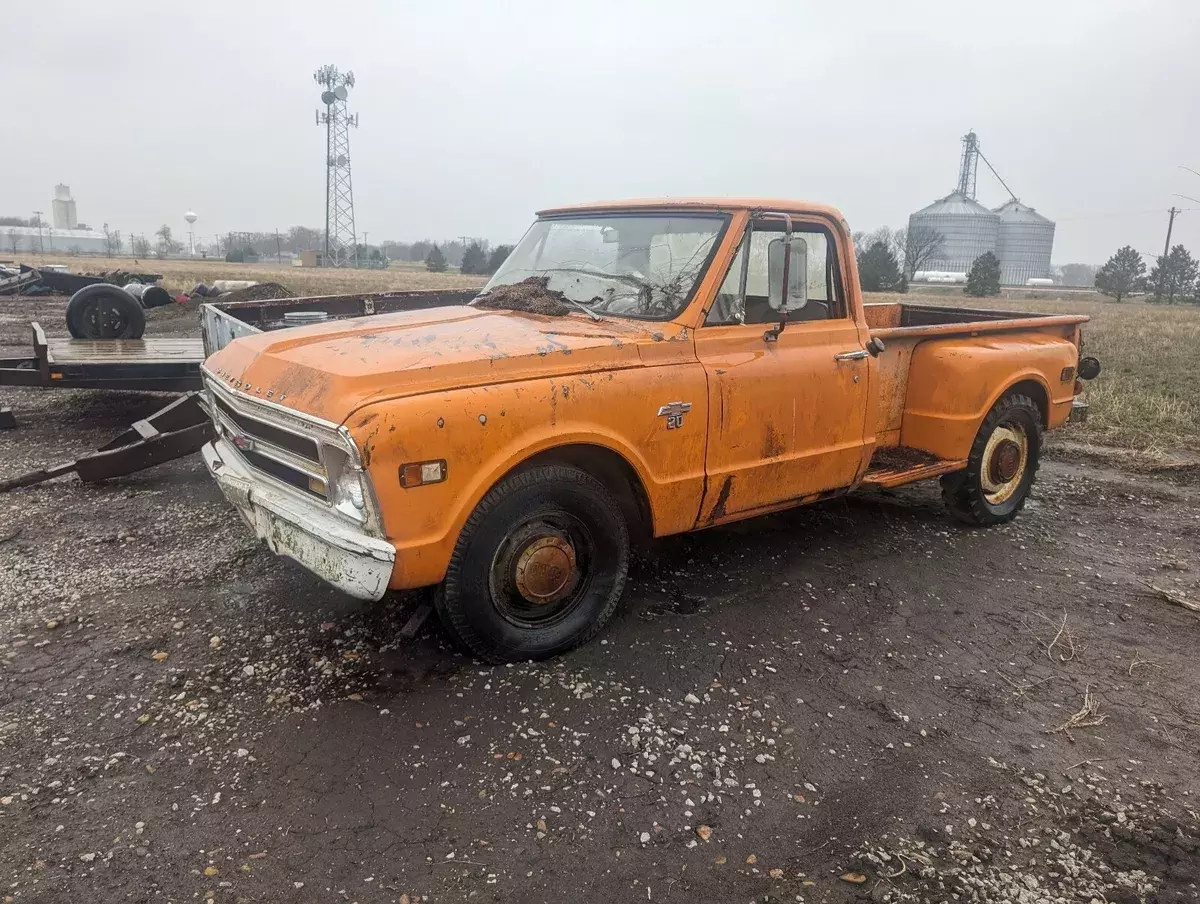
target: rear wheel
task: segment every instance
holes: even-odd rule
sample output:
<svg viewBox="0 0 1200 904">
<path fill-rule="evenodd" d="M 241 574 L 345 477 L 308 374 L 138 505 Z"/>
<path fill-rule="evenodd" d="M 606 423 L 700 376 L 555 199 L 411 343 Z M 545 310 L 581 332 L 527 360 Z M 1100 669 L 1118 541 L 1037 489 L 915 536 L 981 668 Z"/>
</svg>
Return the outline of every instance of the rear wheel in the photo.
<svg viewBox="0 0 1200 904">
<path fill-rule="evenodd" d="M 971 449 L 966 470 L 942 477 L 942 498 L 952 514 L 965 523 L 982 526 L 1004 523 L 1014 518 L 1024 505 L 1033 485 L 1040 458 L 1041 430 L 1041 412 L 1034 401 L 1021 393 L 1009 393 L 997 402 L 984 420 Z"/>
<path fill-rule="evenodd" d="M 623 591 L 629 560 L 628 529 L 619 505 L 600 481 L 578 468 L 548 464 L 507 477 L 487 494 L 467 521 L 457 543 L 437 600 L 437 611 L 447 630 L 473 654 L 490 662 L 510 662 L 551 657 L 592 639 L 612 615 Z"/>
</svg>

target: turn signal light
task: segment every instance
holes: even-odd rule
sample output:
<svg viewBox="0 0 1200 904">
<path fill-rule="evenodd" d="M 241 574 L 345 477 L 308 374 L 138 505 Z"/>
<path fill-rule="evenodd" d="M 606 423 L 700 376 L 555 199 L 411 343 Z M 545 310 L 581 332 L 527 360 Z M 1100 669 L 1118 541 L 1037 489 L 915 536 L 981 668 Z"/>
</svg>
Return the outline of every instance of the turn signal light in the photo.
<svg viewBox="0 0 1200 904">
<path fill-rule="evenodd" d="M 399 480 L 402 487 L 409 488 L 445 481 L 447 474 L 447 468 L 445 460 L 438 460 L 425 462 L 403 464 L 399 470 Z"/>
</svg>

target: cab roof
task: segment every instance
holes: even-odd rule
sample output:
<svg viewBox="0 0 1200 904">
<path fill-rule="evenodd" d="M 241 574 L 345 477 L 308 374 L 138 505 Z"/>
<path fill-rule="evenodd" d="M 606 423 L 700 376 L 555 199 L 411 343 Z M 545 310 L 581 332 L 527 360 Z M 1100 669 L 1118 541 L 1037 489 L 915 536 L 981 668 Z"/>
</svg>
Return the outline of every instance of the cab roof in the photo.
<svg viewBox="0 0 1200 904">
<path fill-rule="evenodd" d="M 728 212 L 759 209 L 798 214 L 821 215 L 842 223 L 844 219 L 839 209 L 811 201 L 770 198 L 734 197 L 701 197 L 667 198 L 643 198 L 594 202 L 562 206 L 544 209 L 537 212 L 537 216 L 544 216 L 590 212 L 682 210 L 704 212 Z"/>
</svg>

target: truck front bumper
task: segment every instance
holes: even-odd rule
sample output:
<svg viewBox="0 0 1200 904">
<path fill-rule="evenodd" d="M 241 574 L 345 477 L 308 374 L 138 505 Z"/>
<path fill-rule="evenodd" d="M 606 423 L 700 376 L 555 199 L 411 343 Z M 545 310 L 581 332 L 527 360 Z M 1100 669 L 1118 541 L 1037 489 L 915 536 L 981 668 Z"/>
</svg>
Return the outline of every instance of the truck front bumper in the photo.
<svg viewBox="0 0 1200 904">
<path fill-rule="evenodd" d="M 385 594 L 393 571 L 396 553 L 394 547 L 386 541 L 359 531 L 331 513 L 326 507 L 305 498 L 299 493 L 267 482 L 249 468 L 229 442 L 220 439 L 204 446 L 202 452 L 206 466 L 217 482 L 226 498 L 236 507 L 247 524 L 274 553 L 291 559 L 336 588 L 359 599 L 378 600 Z"/>
</svg>

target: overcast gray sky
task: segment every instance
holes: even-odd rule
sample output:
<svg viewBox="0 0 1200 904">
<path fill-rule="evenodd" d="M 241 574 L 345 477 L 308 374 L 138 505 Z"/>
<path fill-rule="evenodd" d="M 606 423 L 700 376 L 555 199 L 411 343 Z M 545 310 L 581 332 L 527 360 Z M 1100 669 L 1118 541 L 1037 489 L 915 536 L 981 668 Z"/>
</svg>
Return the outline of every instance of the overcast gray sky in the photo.
<svg viewBox="0 0 1200 904">
<path fill-rule="evenodd" d="M 313 122 L 319 92 L 310 74 L 325 62 L 356 72 L 350 107 L 362 119 L 351 143 L 357 224 L 373 241 L 473 234 L 499 241 L 516 239 L 537 207 L 613 196 L 749 194 L 809 198 L 840 206 L 855 229 L 904 224 L 908 214 L 954 188 L 961 135 L 974 127 L 984 152 L 1020 198 L 1058 222 L 1054 262 L 1101 262 L 1121 243 L 1152 253 L 1161 249 L 1168 206 L 1193 207 L 1177 220 L 1176 237 L 1200 253 L 1200 203 L 1173 197 L 1175 191 L 1200 199 L 1200 178 L 1177 167 L 1200 167 L 1200 0 L 1055 0 L 856 2 L 661 0 L 582 2 L 313 2 L 309 0 L 87 3 L 40 0 L 6 8 L 4 61 L 10 80 L 0 150 L 0 215 L 48 211 L 54 183 L 70 184 L 83 222 L 150 234 L 163 221 L 184 232 L 183 211 L 196 209 L 200 234 L 323 224 L 323 134 Z M 999 184 L 981 170 L 979 199 L 993 207 L 1007 198 Z"/>
</svg>

